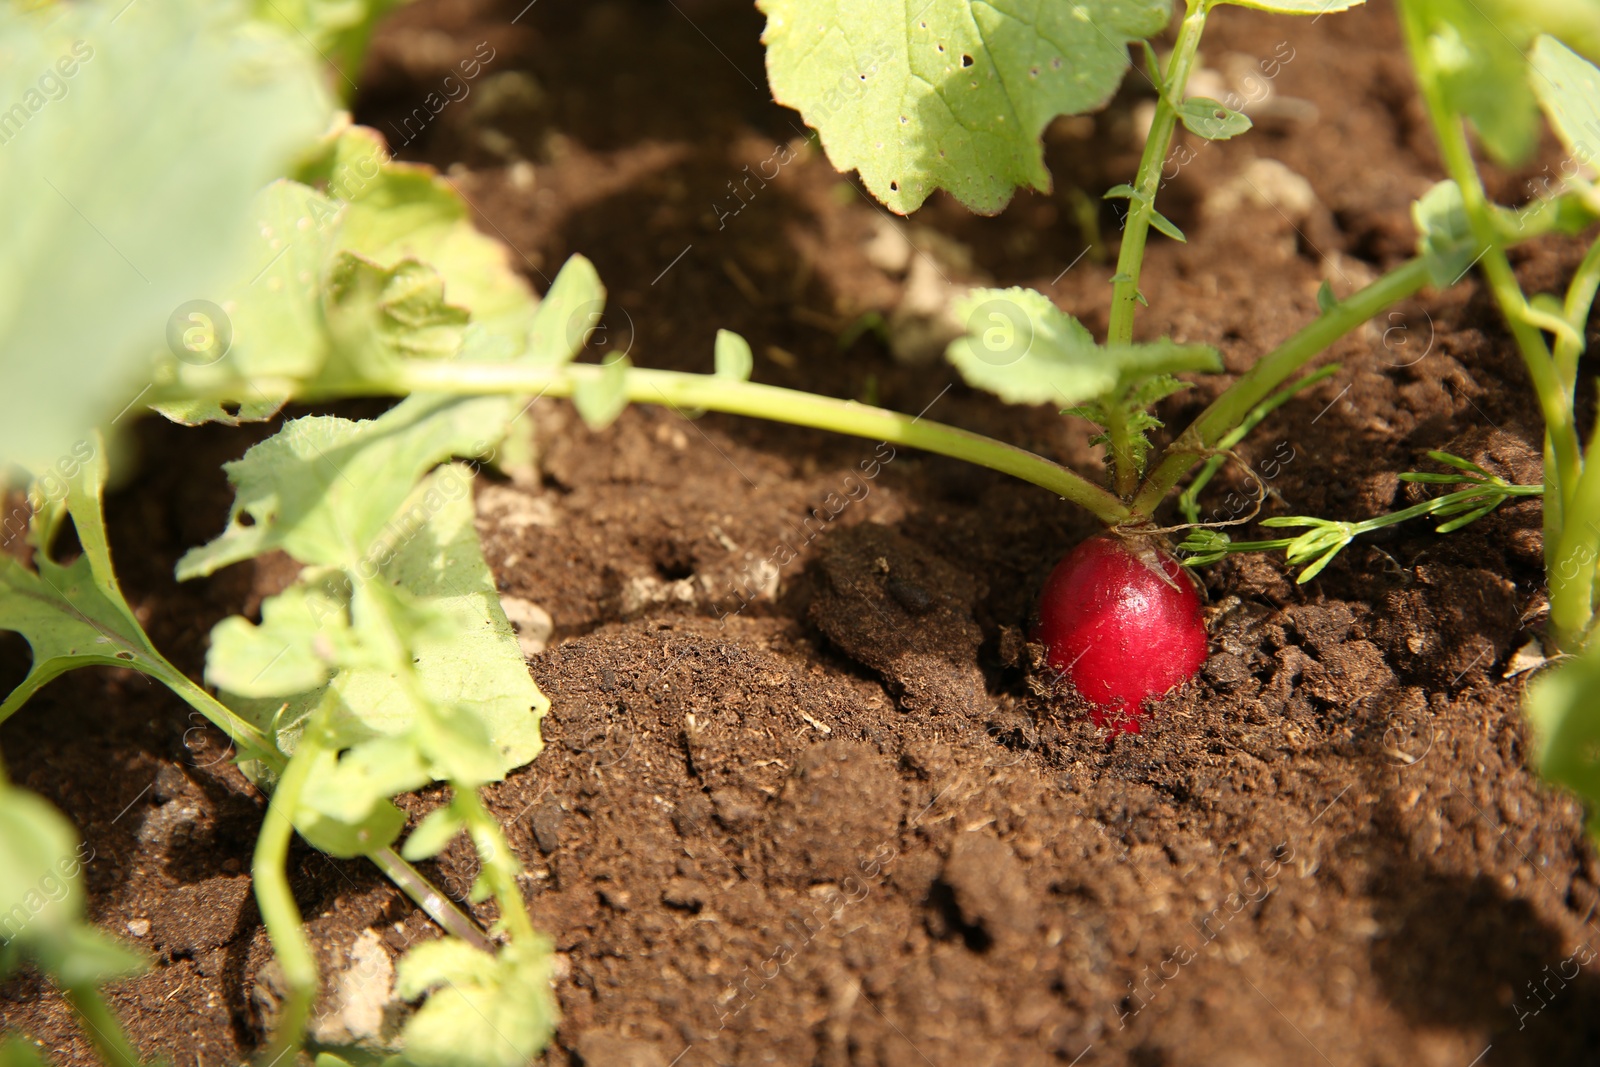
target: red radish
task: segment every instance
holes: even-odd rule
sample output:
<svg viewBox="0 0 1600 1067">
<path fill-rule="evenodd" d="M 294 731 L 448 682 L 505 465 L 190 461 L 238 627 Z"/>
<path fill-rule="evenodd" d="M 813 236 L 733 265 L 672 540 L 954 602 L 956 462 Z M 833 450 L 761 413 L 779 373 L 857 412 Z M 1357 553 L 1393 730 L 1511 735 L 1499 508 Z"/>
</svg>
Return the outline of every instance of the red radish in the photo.
<svg viewBox="0 0 1600 1067">
<path fill-rule="evenodd" d="M 1122 732 L 1138 732 L 1144 700 L 1162 695 L 1197 672 L 1207 656 L 1207 636 L 1194 583 L 1170 554 L 1152 545 L 1137 550 L 1112 535 L 1097 535 L 1078 545 L 1052 571 L 1041 594 L 1038 639 L 1047 647 L 1048 659 L 1093 706 L 1092 720 Z"/>
</svg>

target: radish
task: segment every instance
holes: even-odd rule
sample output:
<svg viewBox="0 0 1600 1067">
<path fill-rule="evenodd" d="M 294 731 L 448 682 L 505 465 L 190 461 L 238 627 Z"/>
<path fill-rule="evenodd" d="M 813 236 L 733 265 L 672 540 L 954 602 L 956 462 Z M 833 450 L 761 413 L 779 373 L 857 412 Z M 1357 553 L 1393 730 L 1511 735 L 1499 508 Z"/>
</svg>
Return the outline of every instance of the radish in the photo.
<svg viewBox="0 0 1600 1067">
<path fill-rule="evenodd" d="M 1092 720 L 1122 732 L 1138 732 L 1144 701 L 1163 694 L 1194 675 L 1207 657 L 1207 637 L 1195 584 L 1167 552 L 1147 542 L 1137 547 L 1106 533 L 1089 539 L 1074 548 L 1053 570 L 1042 589 L 1037 639 L 1047 647 L 1047 659 L 1092 706 Z"/>
</svg>

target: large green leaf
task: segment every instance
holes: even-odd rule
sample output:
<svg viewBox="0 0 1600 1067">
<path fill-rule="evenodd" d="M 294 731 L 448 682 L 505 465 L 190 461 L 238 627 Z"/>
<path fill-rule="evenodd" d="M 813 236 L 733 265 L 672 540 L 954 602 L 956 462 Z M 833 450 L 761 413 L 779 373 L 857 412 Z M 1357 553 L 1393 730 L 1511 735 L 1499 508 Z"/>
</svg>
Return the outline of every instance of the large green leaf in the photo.
<svg viewBox="0 0 1600 1067">
<path fill-rule="evenodd" d="M 456 940 L 438 940 L 416 945 L 397 964 L 396 994 L 409 1000 L 430 991 L 429 998 L 404 1026 L 402 1063 L 414 1067 L 456 1067 L 468 1063 L 481 1067 L 523 1067 L 546 1044 L 555 1027 L 557 1012 L 551 988 L 551 948 L 547 942 L 518 939 L 503 947 L 497 957 Z"/>
<path fill-rule="evenodd" d="M 1600 5 L 1591 0 L 1408 0 L 1408 6 L 1414 6 L 1427 32 L 1426 48 L 1451 105 L 1471 121 L 1483 145 L 1498 162 L 1516 164 L 1530 157 L 1539 135 L 1537 92 L 1542 96 L 1557 91 L 1551 84 L 1539 84 L 1544 78 L 1537 63 L 1530 72 L 1528 53 L 1537 35 L 1548 32 L 1594 60 L 1600 47 Z"/>
<path fill-rule="evenodd" d="M 972 210 L 988 214 L 1002 209 L 1018 185 L 1046 189 L 1051 181 L 1042 159 L 1041 132 L 1054 117 L 1096 109 L 1112 97 L 1128 66 L 1127 42 L 1157 34 L 1171 18 L 1167 0 L 925 0 L 903 4 L 866 0 L 757 0 L 768 19 L 764 36 L 769 81 L 776 101 L 799 110 L 806 123 L 818 130 L 831 162 L 841 170 L 858 170 L 869 191 L 896 213 L 910 213 L 937 188 L 947 189 Z"/>
<path fill-rule="evenodd" d="M 39 688 L 68 670 L 91 665 L 126 667 L 162 676 L 171 668 L 154 648 L 120 590 L 113 570 L 103 516 L 102 494 L 106 476 L 105 443 L 98 435 L 91 435 L 32 486 L 31 495 L 38 508 L 29 535 L 34 546 L 33 571 L 10 556 L 0 556 L 0 628 L 19 633 L 30 645 L 33 660 L 28 674 L 0 704 L 0 723 L 21 707 Z M 53 542 L 69 512 L 83 553 L 65 566 L 52 557 Z"/>
<path fill-rule="evenodd" d="M 222 281 L 238 267 L 249 231 L 251 197 L 325 128 L 332 110 L 313 61 L 279 32 L 249 21 L 239 4 L 162 0 L 158 2 L 52 4 L 28 14 L 14 7 L 0 24 L 0 138 L 5 158 L 0 170 L 0 355 L 0 457 L 35 465 L 54 461 L 94 424 L 117 414 L 148 382 L 138 377 L 148 353 L 163 347 L 170 316 L 190 300 L 217 299 Z"/>
<path fill-rule="evenodd" d="M 505 246 L 477 232 L 458 193 L 428 167 L 390 161 L 376 132 L 351 126 L 330 139 L 299 175 L 316 186 L 286 179 L 264 190 L 251 208 L 257 231 L 248 263 L 234 278 L 220 307 L 231 329 L 229 346 L 222 356 L 166 359 L 158 370 L 166 396 L 157 406 L 168 417 L 187 424 L 209 421 L 235 422 L 271 416 L 292 392 L 312 396 L 364 386 L 372 392 L 397 391 L 396 373 L 405 358 L 453 358 L 469 344 L 474 361 L 508 360 L 525 353 L 539 306 L 526 282 L 511 268 Z"/>
<path fill-rule="evenodd" d="M 1009 403 L 1042 403 L 1069 406 L 1111 395 L 1138 379 L 1187 371 L 1220 371 L 1220 355 L 1211 346 L 1179 344 L 1171 341 L 1110 346 L 1097 346 L 1087 329 L 1035 289 L 977 289 L 957 303 L 956 313 L 967 325 L 967 334 L 950 344 L 947 356 L 970 385 L 993 393 Z"/>
<path fill-rule="evenodd" d="M 80 846 L 76 830 L 62 814 L 41 797 L 0 781 L 0 974 L 6 974 L 25 957 L 33 959 L 60 984 L 73 988 L 139 973 L 147 967 L 143 959 L 84 922 L 83 865 L 94 853 Z"/>
<path fill-rule="evenodd" d="M 1568 786 L 1590 803 L 1592 816 L 1600 804 L 1600 659 L 1592 651 L 1545 672 L 1529 686 L 1524 707 L 1532 728 L 1534 764 L 1545 777 Z"/>
<path fill-rule="evenodd" d="M 1600 69 L 1555 38 L 1543 34 L 1536 39 L 1530 55 L 1529 82 L 1554 130 L 1568 152 L 1571 162 L 1563 164 L 1563 168 L 1591 165 L 1600 159 Z"/>
<path fill-rule="evenodd" d="M 299 418 L 224 467 L 237 491 L 227 530 L 210 544 L 188 551 L 177 566 L 179 579 L 200 576 L 267 551 L 282 549 L 304 564 L 351 568 L 376 565 L 369 553 L 424 474 L 451 456 L 480 454 L 494 439 L 494 427 L 503 427 L 510 413 L 508 399 L 500 397 L 462 399 L 415 395 L 375 420 L 356 422 L 332 416 Z"/>
</svg>

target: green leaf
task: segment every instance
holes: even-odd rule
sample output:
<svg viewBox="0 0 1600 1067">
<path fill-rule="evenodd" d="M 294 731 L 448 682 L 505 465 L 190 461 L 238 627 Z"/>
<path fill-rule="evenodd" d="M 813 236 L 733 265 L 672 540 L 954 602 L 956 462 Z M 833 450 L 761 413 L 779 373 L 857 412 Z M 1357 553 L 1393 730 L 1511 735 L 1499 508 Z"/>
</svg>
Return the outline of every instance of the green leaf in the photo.
<svg viewBox="0 0 1600 1067">
<path fill-rule="evenodd" d="M 0 258 L 0 444 L 0 458 L 40 465 L 66 453 L 97 421 L 114 417 L 149 383 L 141 374 L 149 353 L 162 348 L 169 317 L 190 301 L 219 298 L 220 285 L 246 260 L 251 198 L 326 127 L 331 107 L 314 64 L 280 33 L 247 20 L 235 5 L 176 0 L 160 4 L 53 4 L 11 9 L 0 23 L 0 98 L 13 106 L 0 176 L 0 218 L 6 237 Z M 41 93 L 41 70 L 58 88 L 49 99 Z"/>
<path fill-rule="evenodd" d="M 20 1034 L 13 1033 L 0 1041 L 0 1067 L 48 1067 L 50 1061 L 45 1058 L 39 1048 Z"/>
<path fill-rule="evenodd" d="M 1042 403 L 1070 405 L 1108 395 L 1143 377 L 1189 371 L 1222 369 L 1219 353 L 1207 345 L 1181 345 L 1171 341 L 1113 346 L 1097 346 L 1086 328 L 1033 289 L 1012 288 L 1004 290 L 978 289 L 957 303 L 956 313 L 966 323 L 967 335 L 951 343 L 947 356 L 970 385 L 993 393 L 1009 403 Z"/>
<path fill-rule="evenodd" d="M 262 606 L 263 619 L 259 626 L 237 615 L 214 626 L 207 658 L 206 681 L 214 687 L 245 697 L 267 698 L 291 695 L 322 687 L 338 665 L 351 657 L 339 651 L 349 644 L 348 597 L 334 596 L 325 583 L 298 583 L 282 593 L 267 599 Z"/>
<path fill-rule="evenodd" d="M 1179 228 L 1159 212 L 1152 209 L 1150 219 L 1151 226 L 1168 237 L 1183 243 L 1188 241 Z"/>
<path fill-rule="evenodd" d="M 716 336 L 714 354 L 715 364 L 715 372 L 716 377 L 742 381 L 749 381 L 753 368 L 753 355 L 750 345 L 742 336 L 729 330 L 719 329 Z"/>
<path fill-rule="evenodd" d="M 1591 651 L 1540 674 L 1529 686 L 1524 707 L 1533 735 L 1533 762 L 1543 776 L 1566 786 L 1588 801 L 1592 814 L 1600 803 L 1600 659 Z M 1591 813 L 1591 832 L 1598 828 Z"/>
<path fill-rule="evenodd" d="M 1331 312 L 1339 303 L 1328 280 L 1324 280 L 1319 287 L 1317 294 L 1317 303 L 1320 312 L 1325 313 Z"/>
<path fill-rule="evenodd" d="M 112 567 L 103 519 L 102 494 L 106 473 L 103 440 L 96 435 L 78 445 L 50 471 L 54 481 L 39 480 L 33 488 L 34 499 L 54 501 L 34 518 L 35 570 L 31 571 L 10 556 L 0 556 L 0 628 L 19 633 L 29 643 L 33 660 L 29 672 L 0 705 L 0 723 L 10 716 L 41 687 L 68 670 L 93 665 L 124 667 L 160 675 L 168 669 L 120 592 Z M 83 554 L 66 567 L 56 563 L 50 552 L 64 512 L 69 511 Z"/>
<path fill-rule="evenodd" d="M 9 942 L 20 939 L 29 944 L 64 937 L 83 912 L 84 903 L 78 835 L 71 823 L 51 804 L 34 793 L 0 783 L 0 941 Z"/>
<path fill-rule="evenodd" d="M 600 319 L 604 308 L 606 292 L 592 263 L 582 255 L 573 255 L 563 266 L 540 304 L 533 320 L 527 360 L 540 366 L 559 366 L 571 361 L 583 348 Z"/>
<path fill-rule="evenodd" d="M 1432 284 L 1442 290 L 1455 283 L 1468 270 L 1480 252 L 1472 234 L 1459 187 L 1452 180 L 1437 182 L 1412 207 L 1413 220 L 1419 232 L 1418 251 L 1423 258 Z"/>
<path fill-rule="evenodd" d="M 279 548 L 303 563 L 373 570 L 381 561 L 368 558 L 423 475 L 450 456 L 479 454 L 510 417 L 508 400 L 497 397 L 461 399 L 414 395 L 375 420 L 355 422 L 331 416 L 314 416 L 295 420 L 224 467 L 237 493 L 226 532 L 210 543 L 185 554 L 176 568 L 180 581 L 209 574 L 222 567 Z M 435 490 L 470 495 L 469 481 Z"/>
<path fill-rule="evenodd" d="M 1414 0 L 1427 31 L 1425 46 L 1450 106 L 1470 119 L 1482 143 L 1496 162 L 1512 165 L 1525 161 L 1535 149 L 1539 133 L 1537 104 L 1527 77 L 1527 63 L 1523 54 L 1536 32 L 1514 9 L 1480 0 Z"/>
<path fill-rule="evenodd" d="M 416 1067 L 458 1067 L 466 1062 L 478 1067 L 522 1067 L 548 1043 L 558 1017 L 551 988 L 551 948 L 545 940 L 511 942 L 496 957 L 452 938 L 418 944 L 399 961 L 396 971 L 396 993 L 409 1000 L 431 990 L 427 1000 L 408 1021 L 402 1034 L 404 1063 Z"/>
<path fill-rule="evenodd" d="M 1547 117 L 1574 164 L 1589 165 L 1600 155 L 1600 78 L 1600 69 L 1553 37 L 1541 34 L 1535 41 L 1530 56 L 1529 82 Z"/>
<path fill-rule="evenodd" d="M 350 858 L 373 853 L 392 844 L 405 825 L 407 815 L 387 799 L 392 793 L 379 791 L 381 787 L 363 788 L 364 783 L 340 776 L 345 760 L 336 759 L 331 750 L 319 753 L 311 768 L 306 791 L 293 817 L 295 828 L 314 847 L 335 857 Z M 426 783 L 428 775 L 422 774 L 391 792 L 402 792 Z"/>
<path fill-rule="evenodd" d="M 1178 116 L 1188 130 L 1198 136 L 1208 140 L 1226 140 L 1248 131 L 1253 125 L 1249 117 L 1213 99 L 1204 97 L 1190 97 L 1176 108 Z"/>
<path fill-rule="evenodd" d="M 428 168 L 390 161 L 379 137 L 372 130 L 353 126 L 329 139 L 300 175 L 321 188 L 285 179 L 261 191 L 249 213 L 257 231 L 246 264 L 234 275 L 218 310 L 227 323 L 226 351 L 174 355 L 157 364 L 157 384 L 176 396 L 155 405 L 166 417 L 187 424 L 218 420 L 229 424 L 271 417 L 293 390 L 308 397 L 365 384 L 375 392 L 391 388 L 403 360 L 451 358 L 470 345 L 473 360 L 505 361 L 526 350 L 537 304 L 526 282 L 510 267 L 505 246 L 477 232 L 458 193 Z"/>
<path fill-rule="evenodd" d="M 402 855 L 407 861 L 416 862 L 431 858 L 444 850 L 453 838 L 465 828 L 465 824 L 452 805 L 446 805 L 428 813 L 408 837 L 402 850 Z"/>
<path fill-rule="evenodd" d="M 579 414 L 591 429 L 600 430 L 610 425 L 626 406 L 627 369 L 632 365 L 625 355 L 605 361 L 599 374 L 580 382 L 573 390 L 572 400 Z"/>
<path fill-rule="evenodd" d="M 902 5 L 866 0 L 758 0 L 766 17 L 767 72 L 775 100 L 798 110 L 807 124 L 817 129 L 830 160 L 840 171 L 857 170 L 869 191 L 892 210 L 906 215 L 940 187 L 974 211 L 991 214 L 1003 208 L 1017 186 L 1050 187 L 1039 135 L 1055 116 L 1093 110 L 1110 100 L 1129 65 L 1127 43 L 1156 34 L 1169 22 L 1171 7 L 1163 0 L 1086 0 L 1042 4 L 1025 0 L 934 0 Z"/>
<path fill-rule="evenodd" d="M 290 29 L 327 60 L 337 71 L 336 83 L 353 94 L 355 81 L 360 77 L 362 60 L 376 22 L 383 16 L 409 0 L 257 0 L 254 13 L 257 18 L 276 23 Z"/>
<path fill-rule="evenodd" d="M 1139 195 L 1137 191 L 1131 184 L 1121 183 L 1107 190 L 1103 195 L 1102 199 L 1136 199 Z"/>
<path fill-rule="evenodd" d="M 121 944 L 99 930 L 86 924 L 75 924 L 58 937 L 36 939 L 31 945 L 33 954 L 40 966 L 64 987 L 96 984 L 137 975 L 149 970 L 149 962 L 143 955 Z"/>
<path fill-rule="evenodd" d="M 343 581 L 329 586 L 327 572 L 319 572 L 263 606 L 263 627 L 271 638 L 240 642 L 248 622 L 224 620 L 207 659 L 207 679 L 256 678 L 263 657 L 283 656 L 252 684 L 251 693 L 261 693 L 288 659 L 309 675 L 318 663 L 338 669 L 329 685 L 336 700 L 330 723 L 340 747 L 356 746 L 339 761 L 336 780 L 316 776 L 306 790 L 313 807 L 332 818 L 353 817 L 384 797 L 441 776 L 469 783 L 492 780 L 532 760 L 542 747 L 537 724 L 549 705 L 532 680 L 484 559 L 473 524 L 470 470 L 449 465 L 434 472 L 388 509 L 381 524 L 367 518 L 367 500 L 341 500 L 333 488 L 300 519 L 297 536 L 281 536 L 275 521 L 267 517 L 243 531 L 265 533 L 253 547 L 287 545 L 298 560 L 303 552 L 326 556 L 324 535 L 309 536 L 313 527 L 368 530 L 355 558 L 341 565 L 355 584 L 347 617 Z M 280 749 L 291 753 L 307 715 L 324 697 L 320 689 L 261 704 L 224 693 L 230 706 L 274 734 Z M 386 416 L 370 423 L 349 423 L 339 434 L 386 455 L 409 435 L 457 432 L 452 423 L 402 420 L 385 427 Z M 421 692 L 407 688 L 393 660 L 398 636 Z M 415 755 L 399 749 L 361 749 L 363 741 L 402 737 Z M 365 477 L 404 481 L 407 467 L 397 462 L 383 475 L 364 465 Z M 220 558 L 230 558 L 251 546 L 235 542 Z"/>
</svg>

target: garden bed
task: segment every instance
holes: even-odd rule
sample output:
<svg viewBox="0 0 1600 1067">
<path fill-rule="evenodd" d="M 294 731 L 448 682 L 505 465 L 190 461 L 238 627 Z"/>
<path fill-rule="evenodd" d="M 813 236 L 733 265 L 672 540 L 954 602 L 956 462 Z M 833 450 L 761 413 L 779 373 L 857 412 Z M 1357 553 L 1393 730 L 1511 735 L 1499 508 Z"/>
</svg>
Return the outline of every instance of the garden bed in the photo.
<svg viewBox="0 0 1600 1067">
<path fill-rule="evenodd" d="M 1245 555 L 1207 569 L 1212 653 L 1198 681 L 1166 699 L 1139 734 L 1111 737 L 1033 686 L 1023 639 L 1043 576 L 1091 522 L 1037 488 L 950 460 L 731 417 L 635 407 L 595 434 L 561 401 L 539 399 L 537 470 L 477 480 L 478 527 L 501 592 L 547 610 L 555 629 L 530 666 L 552 703 L 543 755 L 487 794 L 522 862 L 534 924 L 556 943 L 562 1023 L 545 1063 L 641 1067 L 706 1064 L 1548 1064 L 1581 1062 L 1600 1046 L 1600 987 L 1590 969 L 1600 877 L 1580 806 L 1528 771 L 1516 665 L 1543 603 L 1538 503 L 1515 503 L 1445 538 L 1416 522 L 1351 546 L 1314 582 L 1297 586 L 1279 559 Z M 1057 122 L 1047 138 L 1056 187 L 982 220 L 938 196 L 907 225 L 838 175 L 766 90 L 756 13 L 740 3 L 532 5 L 420 0 L 381 30 L 355 112 L 408 157 L 445 169 L 539 289 L 570 253 L 591 257 L 613 293 L 602 343 L 646 366 L 705 371 L 718 326 L 751 339 L 757 380 L 874 402 L 987 433 L 1079 467 L 1094 463 L 1086 426 L 970 391 L 945 365 L 897 363 L 875 331 L 838 341 L 866 313 L 890 319 L 943 282 L 1037 285 L 1100 335 L 1112 266 L 1092 250 L 1072 198 L 1128 179 L 1138 162 L 1136 86 L 1097 116 Z M 1162 197 L 1189 240 L 1151 245 L 1141 334 L 1217 344 L 1235 374 L 1314 315 L 1322 282 L 1343 296 L 1412 253 L 1410 205 L 1440 174 L 1390 9 L 1378 5 L 1312 21 L 1219 10 L 1203 58 L 1223 80 L 1274 63 L 1257 133 L 1236 143 L 1197 142 Z M 109 996 L 142 1050 L 205 1067 L 247 1058 L 273 1008 L 248 870 L 265 800 L 227 761 L 226 739 L 137 674 L 95 669 L 61 678 L 0 733 L 11 774 L 66 812 L 94 852 L 85 869 L 95 922 L 150 949 L 160 965 Z M 1291 513 L 1365 519 L 1411 501 L 1398 475 L 1445 447 L 1517 482 L 1539 480 L 1539 409 L 1493 303 L 1474 282 L 1410 302 L 1335 346 L 1343 370 L 1271 416 L 1240 449 Z M 223 529 L 230 495 L 218 466 L 266 433 L 145 423 L 134 430 L 140 462 L 107 504 L 119 573 L 156 644 L 196 678 L 213 623 L 284 587 L 295 568 L 269 559 L 174 588 L 175 559 Z M 366 863 L 331 861 L 298 844 L 293 887 L 327 975 L 337 975 L 368 928 L 396 953 L 431 924 Z M 92 1061 L 63 998 L 26 973 L 0 990 L 0 1024 L 34 1034 L 66 1064 Z M 471 88 L 406 142 L 407 117 L 481 41 L 494 52 Z M 1580 242 L 1547 237 L 1513 254 L 1527 289 L 1556 288 L 1583 255 Z M 464 902 L 478 862 L 462 840 L 423 870 Z M 1162 405 L 1167 424 L 1184 425 L 1223 384 L 1210 380 Z M 22 678 L 27 647 L 7 638 L 3 681 Z M 1500 176 L 1499 200 L 1516 203 L 1525 174 Z M 1250 489 L 1230 470 L 1211 496 Z"/>
</svg>

